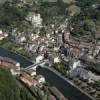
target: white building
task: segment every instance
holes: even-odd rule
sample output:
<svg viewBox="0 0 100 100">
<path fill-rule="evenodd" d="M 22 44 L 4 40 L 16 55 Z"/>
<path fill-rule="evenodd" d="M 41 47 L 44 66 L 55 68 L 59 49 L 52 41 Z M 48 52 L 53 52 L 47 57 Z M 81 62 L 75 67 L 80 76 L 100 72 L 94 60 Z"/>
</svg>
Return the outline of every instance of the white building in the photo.
<svg viewBox="0 0 100 100">
<path fill-rule="evenodd" d="M 0 35 L 0 40 L 3 40 L 4 38 L 4 36 Z"/>
<path fill-rule="evenodd" d="M 25 36 L 21 36 L 23 37 L 20 37 L 20 42 L 25 42 L 26 41 L 26 37 Z"/>
<path fill-rule="evenodd" d="M 40 63 L 44 58 L 44 55 L 39 55 L 41 56 L 37 56 L 36 59 L 36 63 Z"/>
<path fill-rule="evenodd" d="M 8 37 L 8 34 L 7 33 L 3 33 L 2 29 L 1 31 L 0 29 L 0 40 L 2 40 L 7 37 Z"/>
<path fill-rule="evenodd" d="M 9 36 L 8 35 L 6 32 L 4 35 L 5 38 Z"/>
<path fill-rule="evenodd" d="M 26 19 L 29 21 L 31 21 L 35 28 L 36 27 L 42 27 L 42 19 L 40 15 L 41 14 L 36 14 L 31 12 Z"/>
<path fill-rule="evenodd" d="M 0 30 L 0 35 L 3 34 L 2 30 Z"/>
<path fill-rule="evenodd" d="M 71 59 L 73 60 L 69 61 L 69 65 L 71 70 L 73 70 L 80 66 L 81 66 L 80 61 L 81 60 Z"/>
<path fill-rule="evenodd" d="M 13 76 L 20 75 L 20 70 L 10 69 L 10 71 Z"/>
<path fill-rule="evenodd" d="M 59 57 L 55 57 L 54 59 L 54 63 L 60 63 L 61 61 Z"/>
<path fill-rule="evenodd" d="M 20 69 L 20 63 L 18 62 L 16 62 L 16 67 L 19 67 Z"/>
<path fill-rule="evenodd" d="M 54 47 L 54 51 L 57 52 L 59 51 L 59 47 Z"/>
</svg>

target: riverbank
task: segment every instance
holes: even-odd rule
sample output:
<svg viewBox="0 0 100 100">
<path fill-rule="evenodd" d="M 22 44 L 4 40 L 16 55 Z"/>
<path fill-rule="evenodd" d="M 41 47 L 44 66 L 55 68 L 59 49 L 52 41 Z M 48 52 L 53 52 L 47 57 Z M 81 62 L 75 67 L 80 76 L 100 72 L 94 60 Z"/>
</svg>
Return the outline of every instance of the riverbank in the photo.
<svg viewBox="0 0 100 100">
<path fill-rule="evenodd" d="M 88 97 L 92 100 L 95 100 L 95 98 L 94 98 L 87 93 L 85 92 L 77 86 L 71 81 L 67 78 L 65 77 L 59 72 L 53 68 L 44 66 L 44 68 L 42 65 L 41 67 L 46 69 L 52 72 L 61 78 L 72 86 L 77 89 L 82 93 Z"/>
<path fill-rule="evenodd" d="M 5 49 L 1 47 L 0 48 L 0 56 L 5 57 L 11 58 L 12 59 L 20 63 L 21 67 L 25 68 L 26 67 L 33 64 L 29 59 L 22 56 L 18 54 L 7 49 Z"/>
</svg>

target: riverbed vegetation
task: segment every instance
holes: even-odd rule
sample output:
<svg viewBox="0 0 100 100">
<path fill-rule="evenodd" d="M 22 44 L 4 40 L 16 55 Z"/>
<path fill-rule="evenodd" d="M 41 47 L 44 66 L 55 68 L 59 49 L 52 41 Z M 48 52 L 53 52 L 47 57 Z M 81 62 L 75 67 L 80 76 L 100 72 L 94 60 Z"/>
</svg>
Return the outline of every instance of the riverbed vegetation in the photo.
<svg viewBox="0 0 100 100">
<path fill-rule="evenodd" d="M 16 53 L 24 57 L 29 57 L 29 52 L 24 50 L 21 48 L 14 46 L 15 47 L 11 47 L 10 51 L 11 49 L 11 51 Z"/>
<path fill-rule="evenodd" d="M 56 69 L 58 71 L 62 73 L 60 74 L 66 75 L 68 70 L 68 66 L 64 65 L 66 64 L 60 63 L 55 63 L 55 65 L 54 63 L 52 67 Z"/>
<path fill-rule="evenodd" d="M 92 63 L 90 67 L 88 69 L 97 74 L 100 75 L 100 69 L 99 64 L 94 64 Z"/>
</svg>

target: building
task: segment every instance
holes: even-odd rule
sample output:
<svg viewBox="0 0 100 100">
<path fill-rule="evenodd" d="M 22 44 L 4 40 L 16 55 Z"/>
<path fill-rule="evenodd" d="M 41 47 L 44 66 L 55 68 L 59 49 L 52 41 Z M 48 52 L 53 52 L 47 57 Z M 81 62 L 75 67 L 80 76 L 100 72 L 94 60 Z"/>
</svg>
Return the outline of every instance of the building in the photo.
<svg viewBox="0 0 100 100">
<path fill-rule="evenodd" d="M 39 83 L 45 83 L 45 78 L 41 75 L 37 75 L 35 78 L 38 82 Z"/>
<path fill-rule="evenodd" d="M 69 62 L 69 66 L 71 70 L 73 70 L 80 66 L 81 66 L 80 61 L 80 60 L 75 59 L 71 59 Z"/>
<path fill-rule="evenodd" d="M 60 63 L 61 61 L 59 57 L 55 57 L 57 58 L 54 58 L 54 63 Z"/>
<path fill-rule="evenodd" d="M 56 52 L 59 52 L 59 47 L 54 47 L 54 51 Z"/>
<path fill-rule="evenodd" d="M 29 21 L 31 21 L 35 28 L 36 27 L 42 27 L 42 19 L 40 15 L 41 14 L 35 14 L 34 12 L 30 12 L 32 13 L 29 13 L 26 19 Z"/>
<path fill-rule="evenodd" d="M 36 63 L 40 63 L 44 58 L 44 55 L 39 55 L 41 56 L 37 56 L 36 59 Z"/>
<path fill-rule="evenodd" d="M 31 86 L 33 85 L 33 78 L 32 80 L 31 76 L 24 72 L 22 72 L 20 78 L 19 76 L 19 80 L 25 84 L 30 87 Z"/>
<path fill-rule="evenodd" d="M 11 70 L 10 68 L 10 71 L 13 76 L 20 75 L 20 70 L 12 68 Z"/>
<path fill-rule="evenodd" d="M 33 83 L 32 79 L 27 79 L 29 78 L 23 77 L 22 76 L 18 79 L 20 79 L 20 81 L 29 86 L 29 87 L 33 85 Z"/>
<path fill-rule="evenodd" d="M 4 31 L 0 30 L 0 40 L 2 40 L 7 37 L 8 37 L 8 34 L 3 32 Z"/>
<path fill-rule="evenodd" d="M 52 60 L 52 63 L 60 63 L 61 61 L 61 60 L 57 53 L 53 52 L 52 53 L 48 53 L 48 58 L 51 62 Z"/>
<path fill-rule="evenodd" d="M 28 69 L 24 71 L 29 75 L 33 77 L 36 76 L 36 71 L 32 69 Z"/>
<path fill-rule="evenodd" d="M 95 74 L 90 71 L 87 70 L 83 68 L 76 68 L 76 69 L 71 71 L 70 74 L 73 78 L 74 77 L 86 79 L 90 82 L 90 81 L 93 82 L 100 80 L 100 76 Z"/>
</svg>

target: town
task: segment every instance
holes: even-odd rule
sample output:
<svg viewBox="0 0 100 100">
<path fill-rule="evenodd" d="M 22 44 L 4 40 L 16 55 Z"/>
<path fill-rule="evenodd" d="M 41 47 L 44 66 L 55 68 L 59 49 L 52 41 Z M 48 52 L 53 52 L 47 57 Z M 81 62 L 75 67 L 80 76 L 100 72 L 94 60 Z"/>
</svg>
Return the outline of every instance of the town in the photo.
<svg viewBox="0 0 100 100">
<path fill-rule="evenodd" d="M 82 81 L 82 85 L 83 86 L 79 86 L 85 89 L 87 89 L 88 84 L 96 84 L 94 83 L 100 80 L 100 76 L 91 70 L 90 71 L 90 67 L 94 65 L 98 68 L 100 64 L 100 42 L 97 42 L 93 44 L 91 43 L 86 43 L 73 40 L 73 38 L 70 33 L 70 30 L 65 26 L 67 26 L 67 22 L 62 23 L 56 30 L 55 25 L 50 25 L 49 29 L 45 29 L 45 32 L 46 30 L 48 34 L 44 35 L 46 36 L 41 37 L 37 34 L 31 33 L 27 34 L 23 32 L 22 33 L 18 32 L 15 30 L 12 31 L 12 34 L 10 34 L 12 38 L 13 47 L 11 47 L 11 50 L 15 52 L 25 52 L 25 56 L 30 58 L 33 63 L 36 63 L 45 62 L 44 66 L 52 67 L 60 72 L 66 77 L 74 79 L 73 81 L 75 81 L 75 84 L 79 84 L 81 85 L 81 81 Z M 32 16 L 32 20 L 35 24 L 35 25 L 39 27 L 42 26 L 42 20 L 39 14 L 35 14 Z M 91 92 L 91 90 L 85 90 L 87 91 L 95 96 L 99 96 L 99 92 L 98 88 L 94 88 Z M 34 70 L 28 70 L 28 73 L 33 76 L 37 74 L 36 73 Z M 23 81 L 25 81 L 24 76 L 22 76 L 19 78 Z M 36 85 L 37 83 L 37 81 L 35 81 L 34 84 L 30 83 L 28 84 L 32 85 Z M 42 76 L 37 76 L 36 79 L 41 77 Z M 1 29 L 1 34 L 3 34 L 2 30 Z M 14 75 L 15 73 L 14 74 L 12 69 L 11 71 Z M 77 79 L 81 79 L 82 80 L 80 81 Z M 39 34 L 39 29 L 38 32 Z M 46 63 L 45 61 L 46 59 Z M 7 65 L 6 63 L 5 65 Z M 17 71 L 19 70 L 15 70 Z M 15 72 L 17 73 L 19 72 Z"/>
<path fill-rule="evenodd" d="M 52 71 L 62 78 L 62 77 L 66 80 L 72 85 L 76 87 L 81 90 L 81 91 L 95 100 L 99 100 L 100 98 L 100 41 L 98 40 L 94 40 L 94 42 L 85 42 L 80 40 L 80 39 L 73 37 L 71 33 L 74 27 L 70 27 L 69 23 L 69 19 L 67 18 L 57 26 L 56 24 L 43 25 L 43 20 L 40 13 L 31 12 L 26 18 L 26 20 L 31 22 L 35 29 L 34 32 L 30 31 L 26 32 L 22 32 L 20 31 L 16 28 L 11 30 L 11 32 L 6 32 L 1 29 L 0 32 L 0 43 L 1 47 L 9 50 L 22 56 L 26 58 L 33 63 L 31 66 L 27 66 L 26 68 L 23 68 L 20 63 L 12 59 L 5 56 L 5 57 L 0 56 L 0 64 L 4 69 L 8 69 L 11 73 L 13 76 L 17 77 L 18 81 L 28 87 L 31 92 L 33 87 L 39 87 L 43 93 L 43 88 L 47 88 L 50 93 L 49 97 L 48 95 L 48 100 L 65 100 L 69 99 L 65 97 L 64 96 L 55 86 L 48 86 L 49 83 L 48 83 L 43 75 L 38 75 L 37 72 L 38 68 L 42 67 Z"/>
</svg>

